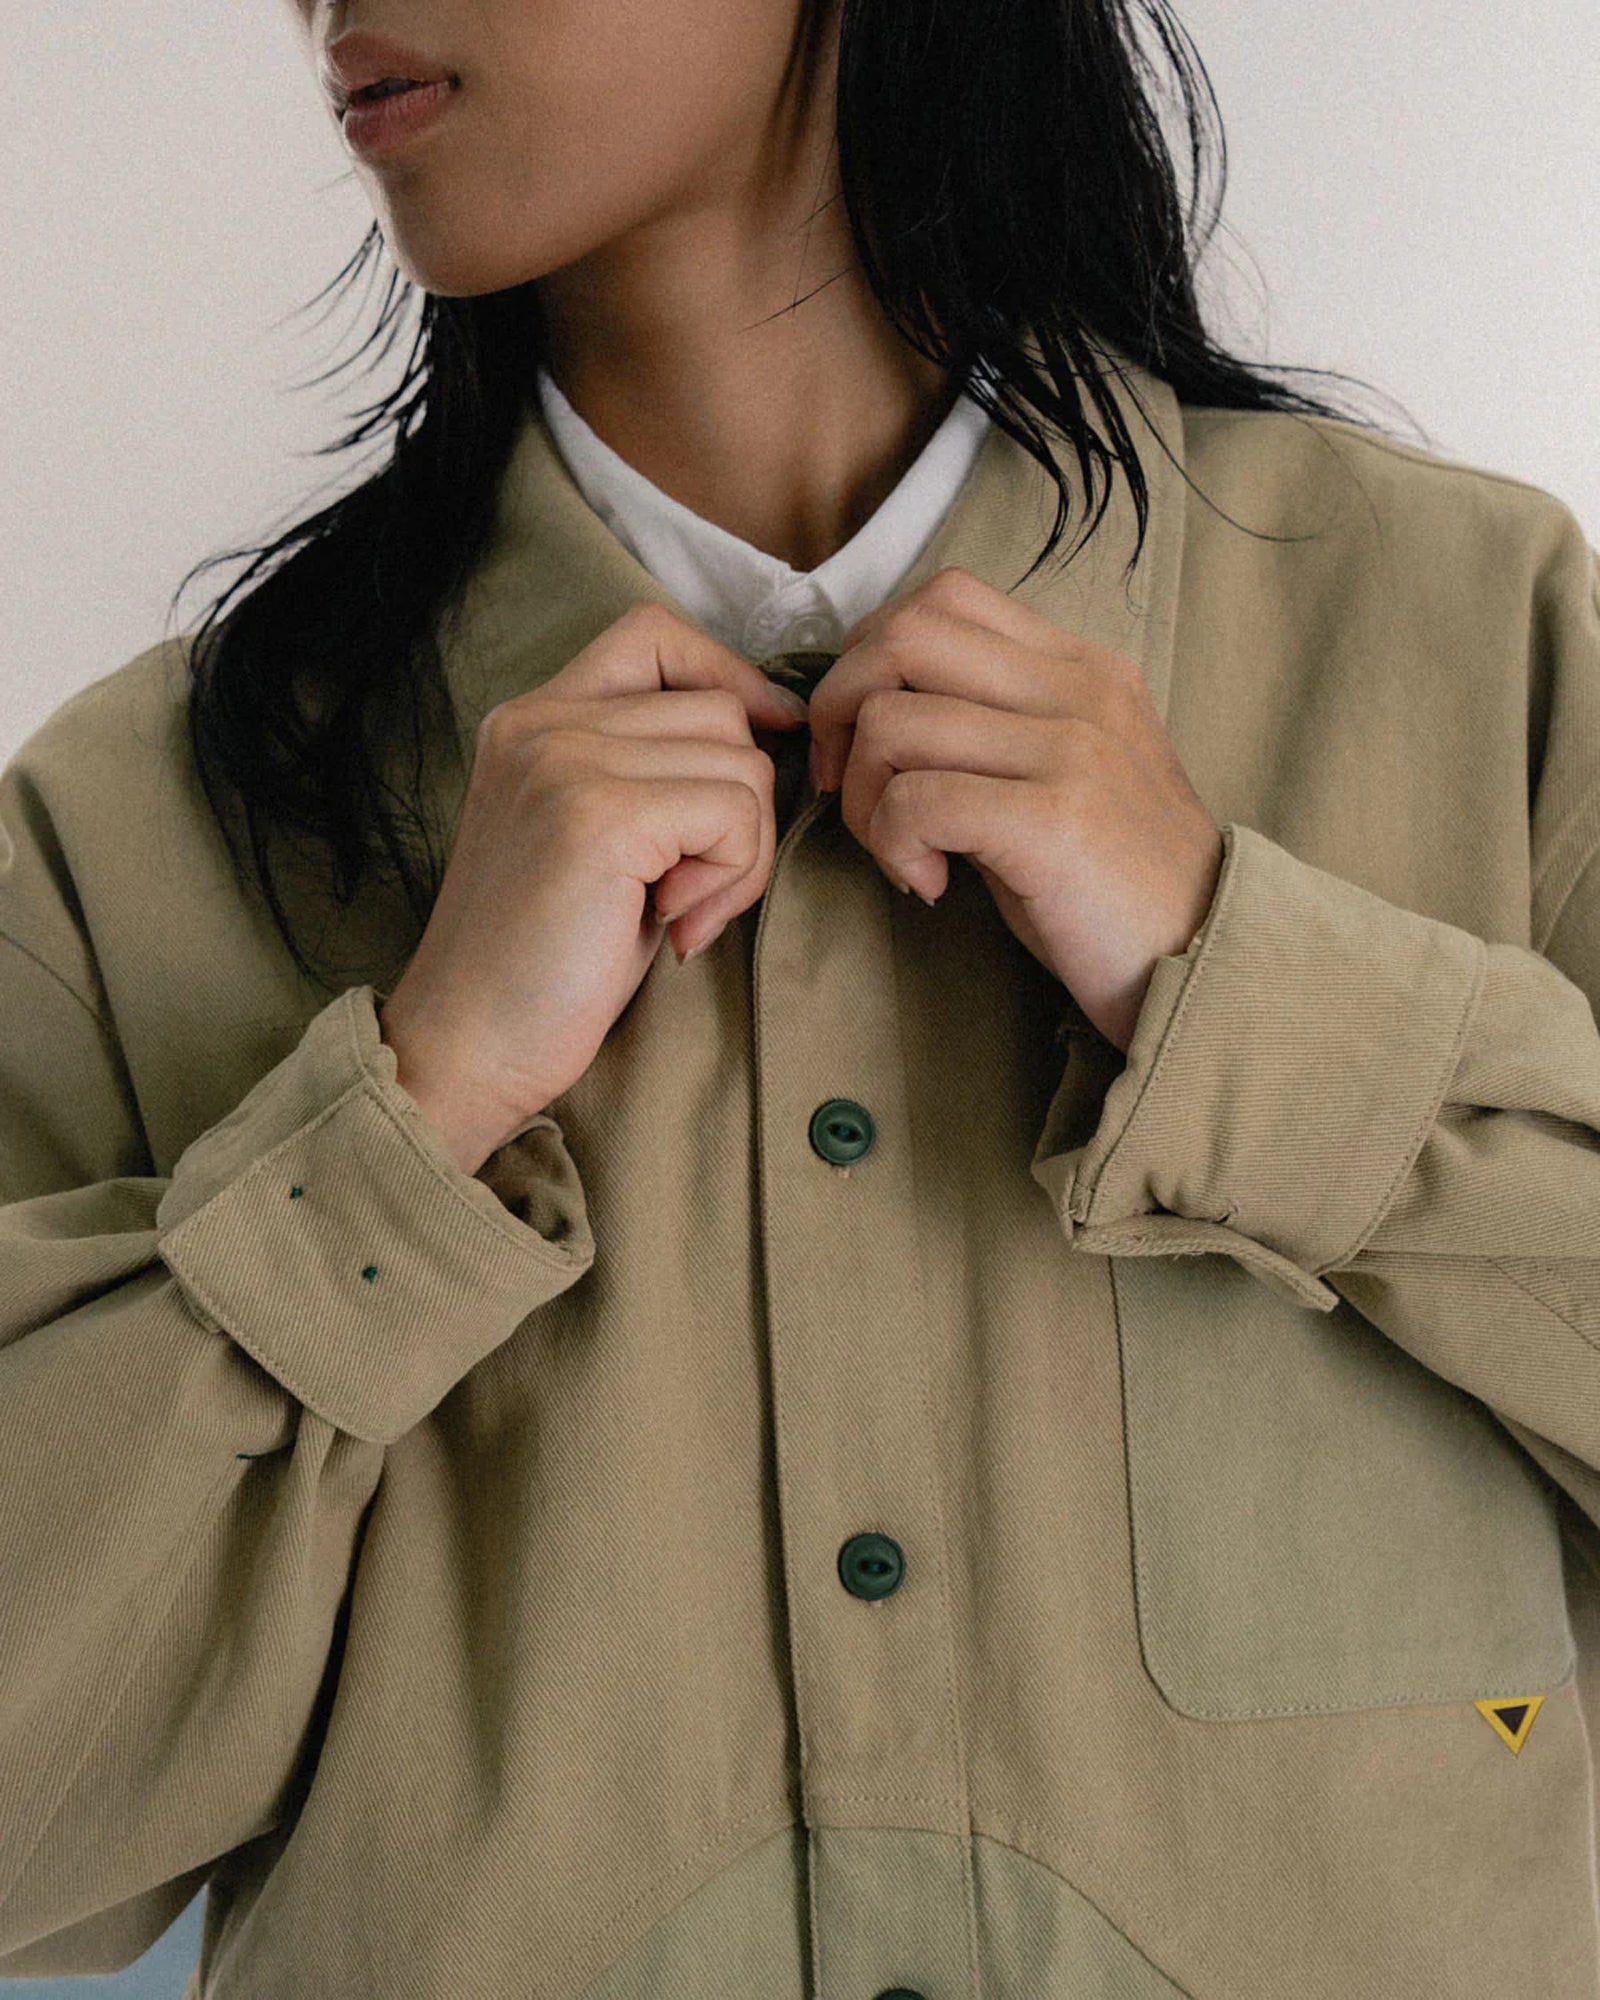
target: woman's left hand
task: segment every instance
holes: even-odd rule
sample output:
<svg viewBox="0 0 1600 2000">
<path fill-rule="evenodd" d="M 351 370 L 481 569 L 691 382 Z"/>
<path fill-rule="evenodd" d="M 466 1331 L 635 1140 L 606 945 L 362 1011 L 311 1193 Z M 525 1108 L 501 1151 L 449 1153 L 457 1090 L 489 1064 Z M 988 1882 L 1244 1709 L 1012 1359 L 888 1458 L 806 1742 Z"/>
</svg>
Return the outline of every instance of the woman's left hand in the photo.
<svg viewBox="0 0 1600 2000">
<path fill-rule="evenodd" d="M 810 698 L 811 778 L 819 790 L 841 790 L 841 817 L 891 879 L 933 900 L 949 885 L 947 851 L 965 854 L 984 879 L 1007 926 L 1036 959 L 1065 984 L 1096 1029 L 1126 1054 L 1157 958 L 1185 953 L 1210 909 L 1225 853 L 1222 832 L 1190 783 L 1134 661 L 1117 651 L 1071 635 L 960 567 L 949 567 L 860 619 Z"/>
</svg>

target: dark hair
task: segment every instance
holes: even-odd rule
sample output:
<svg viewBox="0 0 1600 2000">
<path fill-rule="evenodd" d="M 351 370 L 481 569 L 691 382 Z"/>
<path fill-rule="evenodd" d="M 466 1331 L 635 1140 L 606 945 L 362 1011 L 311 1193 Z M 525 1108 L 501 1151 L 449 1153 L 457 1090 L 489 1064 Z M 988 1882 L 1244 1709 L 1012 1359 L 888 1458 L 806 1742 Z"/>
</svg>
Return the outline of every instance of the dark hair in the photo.
<svg viewBox="0 0 1600 2000">
<path fill-rule="evenodd" d="M 1206 68 L 1163 0 L 1009 0 L 998 8 L 904 0 L 841 0 L 836 126 L 842 194 L 862 268 L 891 325 L 923 356 L 965 375 L 968 394 L 1057 481 L 1057 519 L 1031 573 L 1059 546 L 1072 501 L 1034 410 L 1071 443 L 1090 499 L 1098 466 L 1106 481 L 1082 539 L 1100 524 L 1117 464 L 1128 479 L 1139 525 L 1129 574 L 1143 549 L 1149 497 L 1135 446 L 1094 361 L 1096 340 L 1120 348 L 1194 406 L 1290 412 L 1382 427 L 1266 379 L 1279 365 L 1244 363 L 1214 344 L 1202 323 L 1193 270 L 1221 215 L 1227 146 Z M 208 609 L 189 646 L 189 730 L 197 771 L 243 887 L 253 884 L 229 819 L 242 810 L 257 884 L 297 969 L 333 993 L 346 981 L 318 973 L 287 918 L 270 849 L 273 836 L 311 845 L 322 895 L 346 907 L 370 874 L 398 889 L 420 936 L 442 877 L 448 830 L 428 826 L 419 777 L 424 756 L 461 749 L 439 644 L 493 529 L 499 483 L 547 351 L 537 278 L 493 294 L 458 298 L 421 292 L 420 321 L 402 380 L 320 455 L 349 450 L 392 429 L 393 453 L 376 473 L 266 546 L 203 558 L 177 586 L 169 618 L 193 577 L 221 562 L 255 558 Z M 1136 34 L 1143 16 L 1154 28 L 1181 90 L 1193 186 L 1185 212 L 1152 91 L 1159 75 Z M 834 0 L 800 0 L 796 46 L 808 91 Z M 381 311 L 356 355 L 394 344 L 399 304 L 417 290 L 392 267 Z M 1206 151 L 1198 72 L 1219 138 L 1216 194 L 1203 233 L 1195 235 Z M 376 222 L 331 286 L 351 283 L 383 244 Z M 411 760 L 407 783 L 390 784 L 383 759 L 396 746 Z M 1087 422 L 1074 377 L 1084 380 L 1109 437 Z"/>
</svg>

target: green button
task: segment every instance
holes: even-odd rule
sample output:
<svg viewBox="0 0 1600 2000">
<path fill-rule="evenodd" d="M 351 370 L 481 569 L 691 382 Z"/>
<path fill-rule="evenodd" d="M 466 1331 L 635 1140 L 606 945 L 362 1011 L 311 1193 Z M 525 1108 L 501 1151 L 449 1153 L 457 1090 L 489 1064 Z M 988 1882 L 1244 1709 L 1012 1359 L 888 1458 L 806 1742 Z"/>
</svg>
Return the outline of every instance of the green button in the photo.
<svg viewBox="0 0 1600 2000">
<path fill-rule="evenodd" d="M 889 1989 L 885 1989 L 875 1996 L 875 2000 L 924 2000 L 924 1996 L 916 1990 L 902 1987 L 897 1987 Z"/>
<path fill-rule="evenodd" d="M 837 1098 L 827 1101 L 817 1108 L 810 1121 L 809 1136 L 814 1151 L 825 1160 L 837 1164 L 850 1164 L 864 1156 L 873 1144 L 874 1126 L 870 1115 L 863 1106 L 852 1100 Z"/>
<path fill-rule="evenodd" d="M 808 700 L 813 688 L 839 657 L 837 653 L 823 650 L 795 649 L 784 653 L 766 656 L 755 663 L 771 679 Z"/>
<path fill-rule="evenodd" d="M 838 1561 L 839 1574 L 845 1586 L 852 1594 L 865 1599 L 880 1599 L 897 1590 L 904 1575 L 904 1558 L 900 1545 L 891 1538 L 875 1532 L 854 1535 L 841 1548 Z"/>
</svg>

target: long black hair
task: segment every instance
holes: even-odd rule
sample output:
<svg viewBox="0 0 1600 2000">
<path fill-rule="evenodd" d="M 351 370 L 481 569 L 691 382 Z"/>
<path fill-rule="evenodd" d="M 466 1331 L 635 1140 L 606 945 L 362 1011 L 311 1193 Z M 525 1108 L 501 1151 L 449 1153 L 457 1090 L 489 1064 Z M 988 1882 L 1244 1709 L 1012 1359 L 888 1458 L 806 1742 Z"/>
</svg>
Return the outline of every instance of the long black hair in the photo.
<svg viewBox="0 0 1600 2000">
<path fill-rule="evenodd" d="M 1139 529 L 1129 573 L 1143 549 L 1149 500 L 1137 450 L 1097 367 L 1097 340 L 1127 353 L 1193 406 L 1290 412 L 1382 428 L 1366 418 L 1265 379 L 1283 368 L 1235 359 L 1209 338 L 1195 291 L 1195 266 L 1221 214 L 1227 145 L 1205 64 L 1163 0 L 800 0 L 794 53 L 811 76 L 834 3 L 842 6 L 835 120 L 841 187 L 859 262 L 890 324 L 922 355 L 964 376 L 967 393 L 1056 480 L 1057 519 L 1028 576 L 1059 547 L 1072 504 L 1040 417 L 1073 446 L 1086 495 L 1105 482 L 1081 539 L 1099 526 L 1118 464 L 1130 483 Z M 439 645 L 493 528 L 499 483 L 547 351 L 537 278 L 495 293 L 459 298 L 422 292 L 419 321 L 402 379 L 321 455 L 352 450 L 389 430 L 394 448 L 380 470 L 267 545 L 203 558 L 180 581 L 168 617 L 195 576 L 219 563 L 255 558 L 209 607 L 188 645 L 188 726 L 198 775 L 243 887 L 258 888 L 297 969 L 333 994 L 346 982 L 319 970 L 290 923 L 276 880 L 274 837 L 316 854 L 322 893 L 344 908 L 370 878 L 397 890 L 420 935 L 441 881 L 449 830 L 428 824 L 420 775 L 424 757 L 461 746 Z M 1159 117 L 1157 67 L 1138 35 L 1151 26 L 1181 90 L 1193 188 L 1186 213 Z M 355 354 L 389 352 L 415 288 L 392 266 L 378 319 Z M 1206 158 L 1206 106 L 1217 132 L 1216 192 L 1203 231 L 1196 233 Z M 351 284 L 384 247 L 376 222 L 330 287 Z M 397 745 L 411 759 L 408 783 L 389 783 L 385 760 Z M 1076 380 L 1084 381 L 1108 436 L 1086 419 Z"/>
</svg>

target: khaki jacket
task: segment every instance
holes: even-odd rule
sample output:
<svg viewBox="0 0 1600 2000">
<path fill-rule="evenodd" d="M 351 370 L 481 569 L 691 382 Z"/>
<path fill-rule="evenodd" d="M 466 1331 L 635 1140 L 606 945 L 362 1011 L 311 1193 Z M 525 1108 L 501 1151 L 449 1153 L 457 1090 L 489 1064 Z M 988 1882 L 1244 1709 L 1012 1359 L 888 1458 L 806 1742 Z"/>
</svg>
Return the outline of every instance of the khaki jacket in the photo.
<svg viewBox="0 0 1600 2000">
<path fill-rule="evenodd" d="M 263 909 L 238 892 L 188 759 L 181 641 L 167 641 L 73 695 L 13 755 L 0 792 L 0 1975 L 108 1972 L 132 1962 L 206 1885 L 205 1947 L 186 2000 L 1156 2000 L 1593 2000 L 1600 1980 L 1594 1755 L 1600 1698 L 1600 631 L 1596 557 L 1569 508 L 1543 490 L 1320 419 L 1193 409 L 1138 368 L 1118 391 L 1149 477 L 1149 542 L 1126 591 L 1135 515 L 1125 482 L 1084 554 L 1018 593 L 1037 612 L 1134 657 L 1226 848 L 1213 906 L 1189 950 L 1160 961 L 1125 1058 L 1010 933 L 964 858 L 937 907 L 900 895 L 806 778 L 803 731 L 780 750 L 780 846 L 765 897 L 686 967 L 664 947 L 585 1076 L 468 1177 L 403 1090 L 375 1016 L 417 936 L 377 897 L 319 939 L 349 949 L 350 981 L 332 999 L 296 975 Z M 670 599 L 587 507 L 534 419 L 507 474 L 496 540 L 447 653 L 466 757 L 486 708 L 554 673 L 633 603 Z M 950 563 L 1010 587 L 1044 542 L 1055 489 L 995 426 L 906 589 Z M 466 762 L 434 781 L 457 808 Z"/>
</svg>

